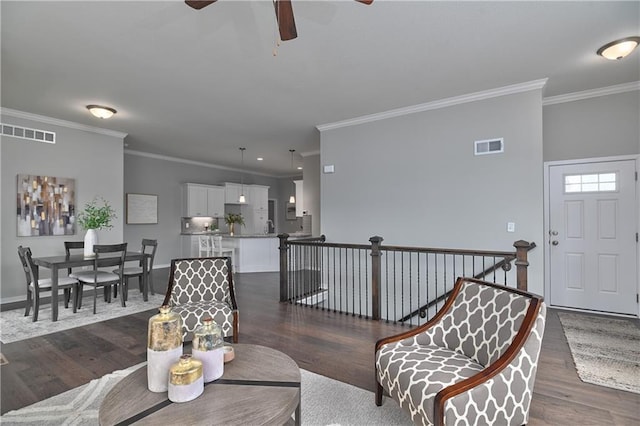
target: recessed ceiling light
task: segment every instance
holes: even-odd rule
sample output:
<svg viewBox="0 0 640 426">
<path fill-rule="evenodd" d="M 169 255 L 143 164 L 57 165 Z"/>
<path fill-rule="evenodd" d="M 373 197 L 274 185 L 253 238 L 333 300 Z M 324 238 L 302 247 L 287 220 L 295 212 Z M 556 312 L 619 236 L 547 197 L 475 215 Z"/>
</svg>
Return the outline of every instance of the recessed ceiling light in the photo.
<svg viewBox="0 0 640 426">
<path fill-rule="evenodd" d="M 640 42 L 640 37 L 635 36 L 631 37 L 628 37 L 611 42 L 606 44 L 599 49 L 598 48 L 597 54 L 607 59 L 612 60 L 618 60 L 623 58 L 631 54 L 633 50 L 637 47 Z"/>
<path fill-rule="evenodd" d="M 263 161 L 263 157 L 259 157 L 258 156 L 257 161 Z"/>
<path fill-rule="evenodd" d="M 98 105 L 87 105 L 86 107 L 95 117 L 103 119 L 107 119 L 113 116 L 117 112 L 114 108 Z"/>
<path fill-rule="evenodd" d="M 302 166 L 298 166 L 297 168 L 298 170 L 302 170 L 304 168 Z"/>
</svg>

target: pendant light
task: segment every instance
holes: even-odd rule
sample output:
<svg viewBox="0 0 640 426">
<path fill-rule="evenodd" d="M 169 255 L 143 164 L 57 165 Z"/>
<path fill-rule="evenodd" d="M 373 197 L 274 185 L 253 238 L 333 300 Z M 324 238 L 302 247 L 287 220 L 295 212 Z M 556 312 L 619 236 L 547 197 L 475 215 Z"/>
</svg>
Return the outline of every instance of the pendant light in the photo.
<svg viewBox="0 0 640 426">
<path fill-rule="evenodd" d="M 294 149 L 290 149 L 291 157 L 291 169 L 294 170 L 293 165 L 293 158 L 295 150 Z M 292 194 L 289 199 L 289 203 L 294 204 L 296 203 L 295 194 Z"/>
<path fill-rule="evenodd" d="M 239 198 L 239 203 L 246 203 L 246 198 L 244 194 L 243 180 L 244 170 L 244 151 L 247 149 L 243 147 L 238 148 L 241 152 L 241 165 L 242 169 L 241 176 L 241 192 Z"/>
</svg>

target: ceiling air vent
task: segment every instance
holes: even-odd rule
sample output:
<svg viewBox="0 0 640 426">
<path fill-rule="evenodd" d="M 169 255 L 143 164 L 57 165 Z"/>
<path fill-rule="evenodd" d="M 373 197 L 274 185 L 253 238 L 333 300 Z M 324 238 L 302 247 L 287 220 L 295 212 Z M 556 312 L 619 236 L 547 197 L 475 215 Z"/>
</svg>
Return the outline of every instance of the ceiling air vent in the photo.
<svg viewBox="0 0 640 426">
<path fill-rule="evenodd" d="M 1 128 L 3 136 L 10 136 L 23 139 L 31 140 L 39 142 L 55 144 L 55 132 L 41 130 L 28 128 L 12 125 L 4 124 L 0 123 Z"/>
<path fill-rule="evenodd" d="M 504 138 L 497 138 L 495 139 L 483 140 L 475 141 L 474 145 L 475 151 L 475 155 L 495 154 L 504 152 Z"/>
</svg>

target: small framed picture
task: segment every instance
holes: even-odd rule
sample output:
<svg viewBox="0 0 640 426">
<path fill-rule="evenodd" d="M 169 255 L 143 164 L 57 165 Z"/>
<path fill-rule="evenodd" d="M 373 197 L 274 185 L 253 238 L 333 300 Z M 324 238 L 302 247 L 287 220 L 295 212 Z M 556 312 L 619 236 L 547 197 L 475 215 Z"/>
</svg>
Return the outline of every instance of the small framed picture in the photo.
<svg viewBox="0 0 640 426">
<path fill-rule="evenodd" d="M 126 193 L 126 224 L 158 224 L 158 195 Z"/>
</svg>

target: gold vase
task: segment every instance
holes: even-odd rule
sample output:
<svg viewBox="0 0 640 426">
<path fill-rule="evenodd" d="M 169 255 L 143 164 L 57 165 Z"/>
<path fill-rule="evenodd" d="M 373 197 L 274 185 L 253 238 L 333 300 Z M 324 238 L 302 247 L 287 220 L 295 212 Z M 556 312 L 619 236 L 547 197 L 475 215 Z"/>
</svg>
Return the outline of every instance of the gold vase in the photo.
<svg viewBox="0 0 640 426">
<path fill-rule="evenodd" d="M 159 314 L 153 316 L 149 319 L 148 330 L 147 367 L 148 389 L 153 392 L 166 392 L 167 390 L 170 366 L 177 362 L 182 354 L 183 348 L 182 320 L 180 316 L 172 311 L 170 306 L 161 306 L 159 310 Z"/>
<path fill-rule="evenodd" d="M 230 236 L 233 236 L 234 234 L 234 227 L 235 223 L 230 223 L 229 226 L 229 232 Z"/>
<path fill-rule="evenodd" d="M 199 360 L 193 359 L 191 354 L 185 354 L 180 357 L 179 361 L 171 366 L 168 387 L 168 399 L 177 403 L 190 401 L 196 398 L 202 394 L 204 390 L 203 369 L 203 364 Z"/>
</svg>

